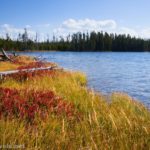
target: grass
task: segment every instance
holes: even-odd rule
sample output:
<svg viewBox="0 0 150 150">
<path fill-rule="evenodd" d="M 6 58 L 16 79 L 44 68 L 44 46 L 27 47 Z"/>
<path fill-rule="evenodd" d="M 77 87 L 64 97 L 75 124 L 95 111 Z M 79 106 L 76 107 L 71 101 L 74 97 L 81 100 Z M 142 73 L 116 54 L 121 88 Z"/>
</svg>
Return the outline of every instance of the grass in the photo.
<svg viewBox="0 0 150 150">
<path fill-rule="evenodd" d="M 7 62 L 0 62 L 0 71 L 4 71 L 13 70 L 17 68 L 18 66 L 18 65 Z"/>
<path fill-rule="evenodd" d="M 42 119 L 39 115 L 37 110 L 34 120 L 30 121 L 25 118 L 21 118 L 13 114 L 10 117 L 10 114 L 5 115 L 2 113 L 0 121 L 0 145 L 24 145 L 25 149 L 96 149 L 104 149 L 108 150 L 117 149 L 126 150 L 130 149 L 137 150 L 145 149 L 148 150 L 150 147 L 150 111 L 142 104 L 134 100 L 126 94 L 120 93 L 114 93 L 108 97 L 107 97 L 86 88 L 86 77 L 83 73 L 58 70 L 57 71 L 53 71 L 38 73 L 28 76 L 23 80 L 21 80 L 15 76 L 9 77 L 0 82 L 0 89 L 20 90 L 24 91 L 27 89 L 27 93 L 21 95 L 25 98 L 30 91 L 43 93 L 44 92 L 52 91 L 56 97 L 60 97 L 62 101 L 67 105 L 72 104 L 75 112 L 70 119 L 66 114 L 59 114 L 48 110 L 46 119 Z M 2 95 L 0 92 L 0 111 L 2 107 Z M 31 99 L 27 98 L 28 102 L 33 102 Z M 53 109 L 59 108 L 57 104 Z M 108 98 L 111 100 L 108 104 Z M 66 107 L 65 111 L 68 112 Z"/>
<path fill-rule="evenodd" d="M 35 61 L 33 57 L 23 56 L 20 56 L 13 58 L 14 62 L 7 61 L 3 62 L 4 61 L 0 62 L 0 71 L 4 71 L 13 70 L 17 69 L 20 65 L 20 64 L 24 65 L 22 64 L 28 64 Z"/>
<path fill-rule="evenodd" d="M 45 62 L 44 63 L 40 61 L 38 61 L 33 57 L 26 56 L 22 55 L 24 56 L 16 56 L 18 57 L 9 56 L 12 58 L 12 62 L 8 61 L 3 61 L 5 62 L 1 61 L 0 64 L 0 69 L 1 73 L 2 71 L 6 71 L 20 69 L 26 69 L 36 67 L 45 67 L 54 66 L 58 66 L 55 63 Z"/>
</svg>

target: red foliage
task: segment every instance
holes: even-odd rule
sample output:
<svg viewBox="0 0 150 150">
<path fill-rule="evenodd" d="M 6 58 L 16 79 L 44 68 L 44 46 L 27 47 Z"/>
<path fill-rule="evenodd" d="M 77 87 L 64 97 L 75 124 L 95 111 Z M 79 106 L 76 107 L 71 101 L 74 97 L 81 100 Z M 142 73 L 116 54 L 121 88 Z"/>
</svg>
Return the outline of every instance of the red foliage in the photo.
<svg viewBox="0 0 150 150">
<path fill-rule="evenodd" d="M 35 118 L 35 116 L 39 116 L 41 119 L 45 119 L 46 117 L 47 116 L 52 113 L 58 116 L 64 115 L 69 118 L 71 118 L 77 116 L 78 114 L 73 104 L 69 103 L 65 101 L 61 98 L 56 96 L 52 91 L 44 92 L 38 91 L 34 91 L 20 90 L 5 88 L 0 88 L 0 116 L 12 118 L 14 117 L 26 119 L 30 122 L 32 122 Z"/>
<path fill-rule="evenodd" d="M 35 68 L 46 67 L 45 63 L 41 61 L 36 61 L 38 62 L 33 62 L 26 65 L 21 66 L 16 69 L 22 70 L 20 69 L 28 69 Z"/>
<path fill-rule="evenodd" d="M 47 75 L 50 76 L 55 76 L 56 71 L 54 70 L 43 70 L 29 71 L 21 71 L 21 69 L 18 73 L 10 74 L 11 75 L 6 75 L 5 78 L 2 79 L 5 80 L 8 78 L 12 78 L 18 81 L 22 81 L 20 82 L 25 81 L 27 81 L 25 80 L 31 79 L 37 76 L 41 76 L 42 77 Z"/>
</svg>

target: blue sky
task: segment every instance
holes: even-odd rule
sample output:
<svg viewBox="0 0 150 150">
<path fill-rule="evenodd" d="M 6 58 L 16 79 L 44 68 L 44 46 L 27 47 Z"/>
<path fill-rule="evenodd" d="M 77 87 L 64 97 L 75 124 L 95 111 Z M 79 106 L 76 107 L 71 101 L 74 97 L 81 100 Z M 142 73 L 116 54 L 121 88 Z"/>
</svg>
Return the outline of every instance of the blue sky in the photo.
<svg viewBox="0 0 150 150">
<path fill-rule="evenodd" d="M 150 18 L 149 20 L 150 10 L 149 8 L 150 4 L 150 0 L 1 0 L 0 26 L 0 36 L 5 37 L 7 31 L 12 37 L 16 38 L 18 33 L 22 33 L 24 28 L 26 27 L 31 37 L 34 37 L 37 31 L 41 40 L 48 37 L 48 36 L 52 37 L 53 33 L 57 35 L 66 35 L 70 33 L 81 31 L 83 32 L 90 31 L 99 31 L 103 30 L 108 32 L 119 33 L 129 33 L 133 35 L 145 38 L 150 38 Z"/>
</svg>

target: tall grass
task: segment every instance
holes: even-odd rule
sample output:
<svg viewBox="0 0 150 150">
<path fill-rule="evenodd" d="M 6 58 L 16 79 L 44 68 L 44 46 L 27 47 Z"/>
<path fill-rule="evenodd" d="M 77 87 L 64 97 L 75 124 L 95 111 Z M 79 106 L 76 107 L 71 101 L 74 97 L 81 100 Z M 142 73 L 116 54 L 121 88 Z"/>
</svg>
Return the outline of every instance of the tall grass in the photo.
<svg viewBox="0 0 150 150">
<path fill-rule="evenodd" d="M 78 118 L 69 119 L 68 117 L 49 113 L 48 117 L 45 121 L 38 117 L 35 119 L 37 123 L 33 124 L 27 123 L 26 120 L 19 118 L 15 117 L 11 119 L 4 117 L 1 118 L 0 123 L 0 145 L 10 144 L 14 145 L 19 144 L 24 144 L 25 149 L 90 149 L 120 149 L 125 150 L 131 149 L 135 150 L 148 149 L 150 148 L 150 111 L 144 106 L 140 103 L 134 100 L 129 96 L 122 93 L 114 93 L 108 98 L 111 100 L 108 104 L 107 97 L 97 93 L 91 90 L 87 89 L 86 84 L 86 77 L 84 74 L 65 71 L 55 71 L 53 75 L 46 74 L 42 76 L 34 76 L 34 78 L 28 78 L 27 80 L 21 81 L 10 77 L 5 80 L 1 82 L 0 87 L 5 88 L 16 89 L 20 90 L 27 89 L 30 91 L 53 91 L 56 95 L 60 97 L 66 102 L 74 104 L 76 110 L 81 116 Z"/>
</svg>

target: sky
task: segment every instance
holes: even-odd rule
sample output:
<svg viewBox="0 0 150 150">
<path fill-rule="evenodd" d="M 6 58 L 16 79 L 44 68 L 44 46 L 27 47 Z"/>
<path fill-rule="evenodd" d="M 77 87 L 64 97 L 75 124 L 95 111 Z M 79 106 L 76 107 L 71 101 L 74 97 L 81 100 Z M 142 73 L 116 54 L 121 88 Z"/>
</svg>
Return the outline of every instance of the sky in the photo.
<svg viewBox="0 0 150 150">
<path fill-rule="evenodd" d="M 111 33 L 126 34 L 130 34 L 137 37 L 146 38 L 146 39 L 150 38 L 150 18 L 149 20 L 150 10 L 149 8 L 150 4 L 150 0 L 1 0 L 0 19 L 0 37 L 5 38 L 7 32 L 12 38 L 16 39 L 19 33 L 23 33 L 26 27 L 30 38 L 34 39 L 37 32 L 39 40 L 44 40 L 48 38 L 52 38 L 53 34 L 57 35 L 59 37 L 60 35 L 65 36 L 76 32 L 105 31 Z"/>
</svg>

